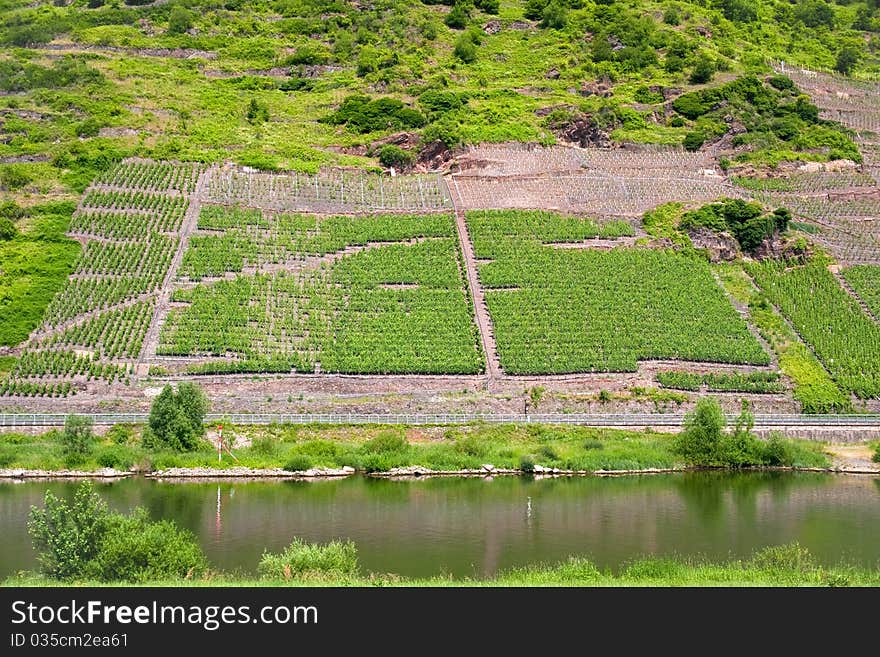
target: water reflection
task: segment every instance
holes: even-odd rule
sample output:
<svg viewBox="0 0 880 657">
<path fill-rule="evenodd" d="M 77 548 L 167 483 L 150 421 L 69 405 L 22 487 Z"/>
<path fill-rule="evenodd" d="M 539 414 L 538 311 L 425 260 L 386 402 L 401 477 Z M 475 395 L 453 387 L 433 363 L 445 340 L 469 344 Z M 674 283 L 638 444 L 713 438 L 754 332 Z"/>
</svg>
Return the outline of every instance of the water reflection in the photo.
<svg viewBox="0 0 880 657">
<path fill-rule="evenodd" d="M 264 549 L 280 550 L 296 536 L 312 542 L 346 538 L 356 541 L 365 570 L 419 576 L 442 574 L 482 576 L 526 563 L 558 561 L 572 554 L 587 555 L 601 567 L 612 567 L 646 554 L 704 555 L 712 558 L 745 557 L 761 546 L 799 540 L 825 562 L 837 562 L 843 557 L 863 565 L 880 562 L 880 479 L 772 472 L 746 473 L 698 472 L 685 474 L 604 479 L 596 478 L 541 480 L 501 477 L 488 481 L 476 479 L 441 479 L 394 481 L 358 478 L 317 482 L 207 482 L 183 484 L 137 480 L 98 485 L 98 490 L 114 510 L 143 506 L 154 518 L 171 518 L 196 534 L 213 563 L 222 569 L 253 572 Z M 29 506 L 41 503 L 46 490 L 69 497 L 76 486 L 70 482 L 0 483 L 0 576 L 35 565 L 25 527 Z"/>
</svg>

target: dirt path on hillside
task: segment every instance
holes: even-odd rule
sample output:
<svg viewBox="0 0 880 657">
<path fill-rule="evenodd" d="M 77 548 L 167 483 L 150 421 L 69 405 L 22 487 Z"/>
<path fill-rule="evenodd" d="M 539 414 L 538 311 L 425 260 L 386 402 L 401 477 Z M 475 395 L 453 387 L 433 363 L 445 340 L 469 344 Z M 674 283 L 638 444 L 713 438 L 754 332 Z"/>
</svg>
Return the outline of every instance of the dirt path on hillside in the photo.
<svg viewBox="0 0 880 657">
<path fill-rule="evenodd" d="M 482 347 L 486 359 L 489 384 L 501 377 L 502 372 L 490 316 L 476 268 L 476 262 L 463 211 L 457 208 L 455 212 L 457 232 L 463 256 L 468 284 L 475 313 L 476 322 L 480 335 Z"/>
<path fill-rule="evenodd" d="M 156 304 L 149 328 L 146 334 L 138 360 L 137 375 L 147 374 L 142 371 L 145 360 L 155 357 L 158 349 L 160 330 L 170 307 L 170 299 L 172 291 L 171 284 L 176 278 L 191 236 L 196 231 L 201 207 L 201 199 L 206 179 L 212 168 L 208 168 L 200 174 L 194 191 L 189 197 L 189 204 L 180 229 L 178 248 L 166 274 Z"/>
</svg>

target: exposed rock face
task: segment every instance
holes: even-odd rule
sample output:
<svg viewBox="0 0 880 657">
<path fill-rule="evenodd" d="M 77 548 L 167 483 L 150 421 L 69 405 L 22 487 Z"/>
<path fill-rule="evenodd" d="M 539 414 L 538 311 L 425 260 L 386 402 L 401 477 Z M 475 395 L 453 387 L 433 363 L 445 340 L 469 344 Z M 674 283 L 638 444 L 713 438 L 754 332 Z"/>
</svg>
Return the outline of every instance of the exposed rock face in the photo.
<svg viewBox="0 0 880 657">
<path fill-rule="evenodd" d="M 502 28 L 500 20 L 490 20 L 484 27 L 484 32 L 488 35 L 492 35 L 500 32 Z"/>
<path fill-rule="evenodd" d="M 560 75 L 560 71 L 554 67 L 549 70 L 545 75 L 545 78 L 554 80 L 559 79 Z"/>
<path fill-rule="evenodd" d="M 447 169 L 451 163 L 453 156 L 453 152 L 442 141 L 435 141 L 435 142 L 425 145 L 419 153 L 417 161 L 417 169 L 428 171 L 437 171 Z"/>
<path fill-rule="evenodd" d="M 610 133 L 596 125 L 591 116 L 584 114 L 573 116 L 570 121 L 563 125 L 551 128 L 558 137 L 568 142 L 577 144 L 583 148 L 592 147 L 608 148 L 612 146 Z"/>
<path fill-rule="evenodd" d="M 739 247 L 735 238 L 729 234 L 724 232 L 719 232 L 703 227 L 696 227 L 687 232 L 695 248 L 700 249 L 705 249 L 709 256 L 711 262 L 733 261 L 739 253 Z"/>
</svg>

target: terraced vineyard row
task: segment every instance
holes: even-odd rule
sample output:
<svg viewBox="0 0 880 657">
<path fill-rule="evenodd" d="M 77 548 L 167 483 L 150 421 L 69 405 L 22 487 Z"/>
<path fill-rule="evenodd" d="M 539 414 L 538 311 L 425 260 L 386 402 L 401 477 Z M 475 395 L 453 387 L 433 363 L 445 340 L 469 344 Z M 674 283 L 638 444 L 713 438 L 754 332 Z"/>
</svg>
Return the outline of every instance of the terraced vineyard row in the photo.
<svg viewBox="0 0 880 657">
<path fill-rule="evenodd" d="M 666 251 L 621 247 L 610 251 L 560 249 L 540 244 L 542 239 L 553 241 L 571 231 L 569 218 L 540 215 L 545 225 L 544 237 L 534 230 L 534 214 L 524 218 L 514 211 L 468 212 L 468 229 L 474 240 L 476 258 L 495 258 L 478 267 L 493 323 L 502 367 L 509 374 L 533 374 L 636 370 L 639 359 L 674 359 L 745 364 L 767 364 L 771 361 L 715 282 L 705 261 Z M 510 234 L 507 226 L 523 226 L 522 234 Z"/>
<path fill-rule="evenodd" d="M 187 305 L 172 308 L 163 327 L 158 354 L 195 359 L 189 371 L 200 373 L 239 372 L 300 372 L 461 374 L 481 372 L 484 367 L 477 340 L 477 334 L 465 289 L 451 215 L 344 217 L 321 217 L 301 215 L 260 215 L 251 211 L 206 209 L 199 221 L 200 228 L 227 231 L 193 238 L 182 265 L 182 274 L 195 278 L 240 270 L 243 264 L 288 263 L 316 255 L 333 254 L 333 259 L 309 267 L 246 275 L 176 291 L 172 300 Z M 355 252 L 346 249 L 375 242 L 386 243 Z"/>
<path fill-rule="evenodd" d="M 389 178 L 376 174 L 338 169 L 323 170 L 315 175 L 292 172 L 280 174 L 256 172 L 232 168 L 209 171 L 206 186 L 206 201 L 214 204 L 235 206 L 240 204 L 280 212 L 309 212 L 332 213 L 384 211 L 439 211 L 451 209 L 452 205 L 445 183 L 439 175 L 412 175 Z"/>
<path fill-rule="evenodd" d="M 202 166 L 128 161 L 115 167 L 85 193 L 70 227 L 72 233 L 87 236 L 71 277 L 47 306 L 42 327 L 31 340 L 2 389 L 6 395 L 68 395 L 88 381 L 102 380 L 110 382 L 126 379 L 134 370 L 134 361 L 138 358 L 155 309 L 155 295 L 162 286 L 179 245 L 181 224 L 188 205 L 188 198 L 180 193 L 193 189 Z"/>
<path fill-rule="evenodd" d="M 823 261 L 816 259 L 805 265 L 772 261 L 748 264 L 747 269 L 768 297 L 792 323 L 803 338 L 812 348 L 835 380 L 843 388 L 865 399 L 880 397 L 880 325 L 864 313 L 857 303 L 840 285 Z"/>
<path fill-rule="evenodd" d="M 128 188 L 132 190 L 189 193 L 193 192 L 199 176 L 208 166 L 197 163 L 181 163 L 161 162 L 146 160 L 131 159 L 125 161 L 120 165 L 112 168 L 98 178 L 95 182 L 100 185 Z"/>
<path fill-rule="evenodd" d="M 438 237 L 449 237 L 455 234 L 451 215 L 431 215 L 416 217 L 409 215 L 376 215 L 356 217 L 339 216 L 319 219 L 315 216 L 282 214 L 264 216 L 258 212 L 235 209 L 226 210 L 219 206 L 208 206 L 202 210 L 198 224 L 200 229 L 223 230 L 222 234 L 196 234 L 191 240 L 191 248 L 185 253 L 180 274 L 194 280 L 221 275 L 225 272 L 240 272 L 247 266 L 287 263 L 303 260 L 306 256 L 321 256 L 350 247 L 358 247 L 377 242 L 393 242 Z"/>
<path fill-rule="evenodd" d="M 859 265 L 844 269 L 841 273 L 847 282 L 867 305 L 875 317 L 880 318 L 880 266 L 874 265 Z"/>
</svg>

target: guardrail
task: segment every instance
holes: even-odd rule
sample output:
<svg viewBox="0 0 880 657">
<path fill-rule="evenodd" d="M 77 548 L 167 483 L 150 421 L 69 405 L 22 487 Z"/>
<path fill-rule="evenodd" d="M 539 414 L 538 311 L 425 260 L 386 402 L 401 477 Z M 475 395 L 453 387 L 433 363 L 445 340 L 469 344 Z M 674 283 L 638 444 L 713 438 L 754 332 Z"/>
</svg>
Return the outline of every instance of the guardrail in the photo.
<svg viewBox="0 0 880 657">
<path fill-rule="evenodd" d="M 469 414 L 365 414 L 343 413 L 319 414 L 221 414 L 215 413 L 206 415 L 206 424 L 224 423 L 236 425 L 303 424 L 383 424 L 406 425 L 443 425 L 485 423 L 500 424 L 566 424 L 601 427 L 682 426 L 684 414 Z M 805 426 L 854 427 L 880 427 L 880 414 L 863 414 L 859 415 L 754 415 L 756 428 Z M 68 414 L 54 413 L 0 414 L 0 426 L 10 427 L 23 426 L 62 426 Z M 130 424 L 142 424 L 148 421 L 148 413 L 119 413 L 89 414 L 81 414 L 89 418 L 97 425 Z M 734 423 L 737 415 L 728 415 L 728 423 Z"/>
</svg>

